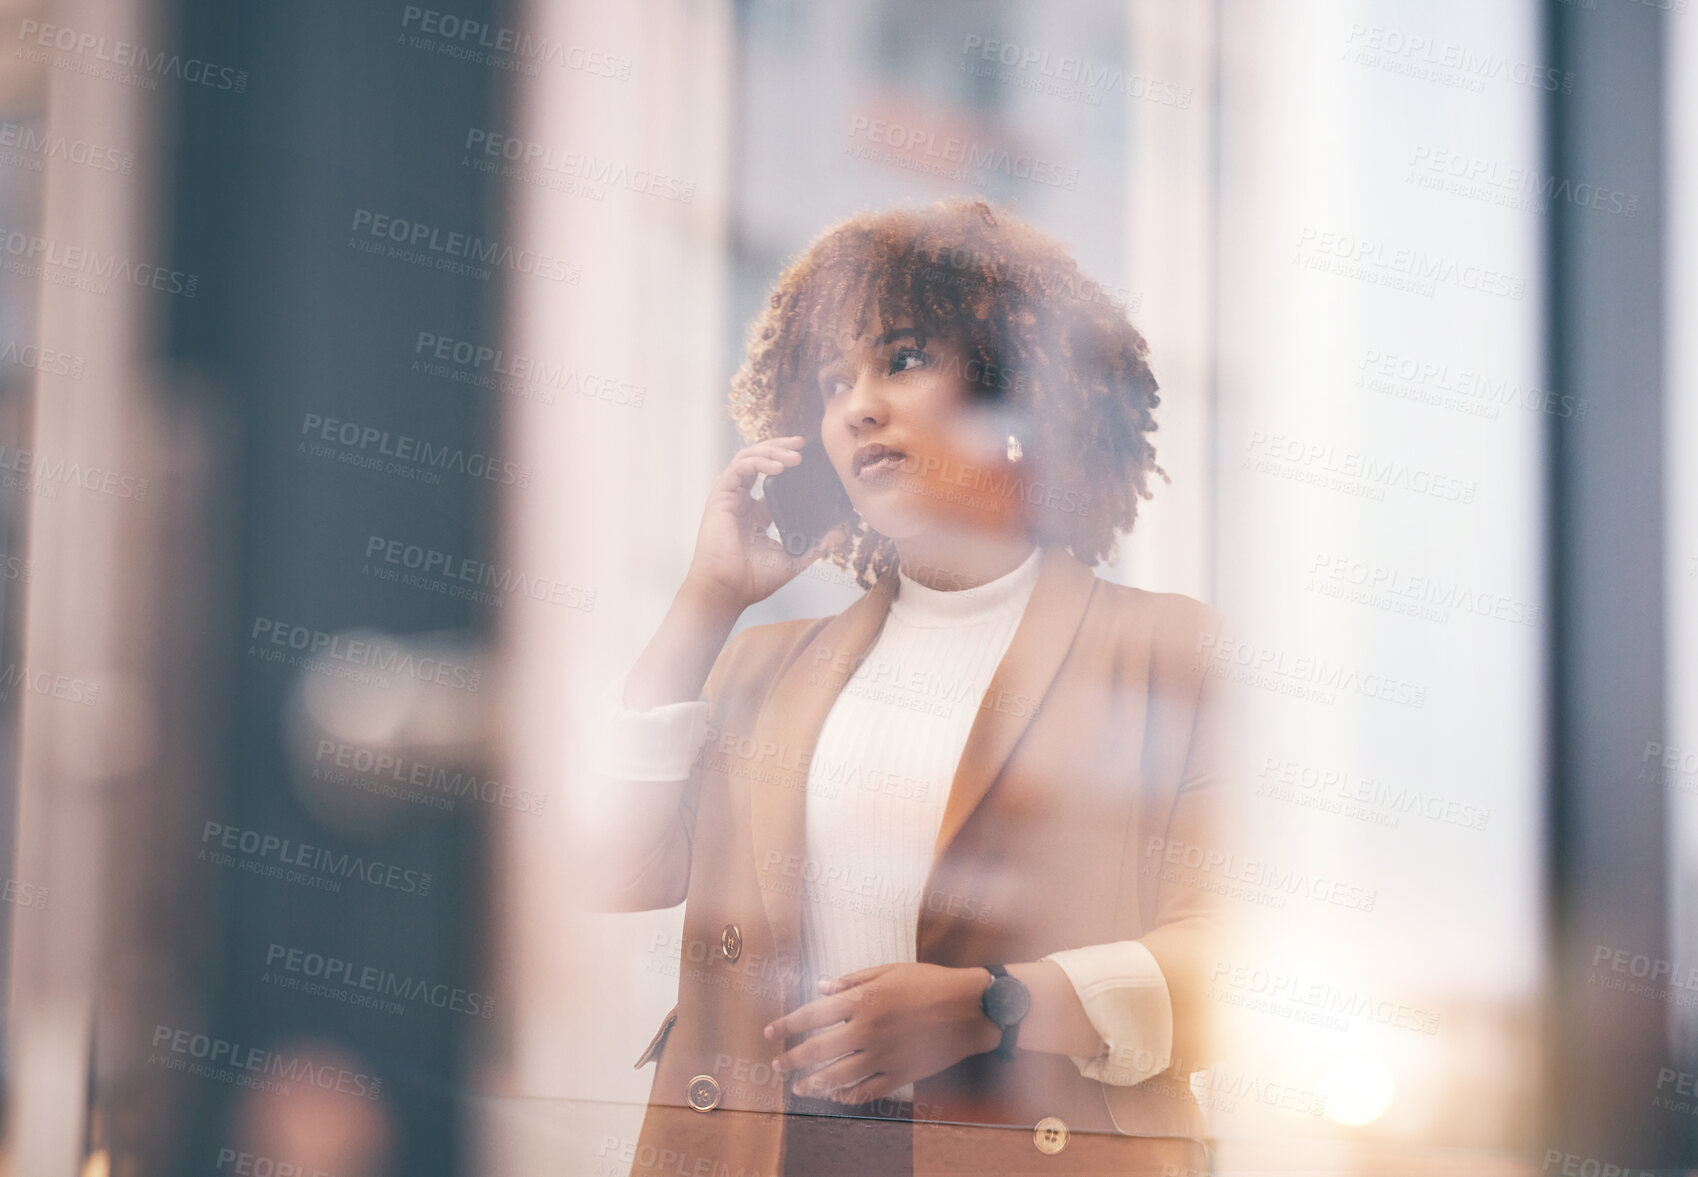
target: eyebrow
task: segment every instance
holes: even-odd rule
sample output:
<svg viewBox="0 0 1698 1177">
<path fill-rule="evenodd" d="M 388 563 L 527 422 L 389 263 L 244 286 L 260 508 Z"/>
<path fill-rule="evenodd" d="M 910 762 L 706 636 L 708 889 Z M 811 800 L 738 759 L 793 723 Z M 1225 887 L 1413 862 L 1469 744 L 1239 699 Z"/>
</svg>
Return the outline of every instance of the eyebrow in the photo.
<svg viewBox="0 0 1698 1177">
<path fill-rule="evenodd" d="M 878 348 L 903 337 L 910 337 L 918 344 L 923 344 L 925 337 L 917 329 L 910 327 L 897 327 L 886 330 L 872 345 Z M 832 344 L 822 348 L 818 354 L 819 369 L 823 370 L 833 364 L 845 361 L 848 352 Z"/>
</svg>

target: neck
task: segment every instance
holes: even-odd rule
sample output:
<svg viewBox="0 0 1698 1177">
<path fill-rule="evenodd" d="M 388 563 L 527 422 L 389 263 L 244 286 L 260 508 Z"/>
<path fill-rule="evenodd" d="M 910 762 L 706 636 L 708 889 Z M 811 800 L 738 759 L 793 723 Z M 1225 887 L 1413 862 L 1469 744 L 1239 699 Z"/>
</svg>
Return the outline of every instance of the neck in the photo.
<svg viewBox="0 0 1698 1177">
<path fill-rule="evenodd" d="M 939 591 L 955 591 L 973 588 L 1007 574 L 1020 565 L 1030 554 L 1037 542 L 1032 536 L 1023 532 L 994 534 L 957 532 L 950 534 L 930 534 L 895 540 L 902 573 L 918 583 Z"/>
</svg>

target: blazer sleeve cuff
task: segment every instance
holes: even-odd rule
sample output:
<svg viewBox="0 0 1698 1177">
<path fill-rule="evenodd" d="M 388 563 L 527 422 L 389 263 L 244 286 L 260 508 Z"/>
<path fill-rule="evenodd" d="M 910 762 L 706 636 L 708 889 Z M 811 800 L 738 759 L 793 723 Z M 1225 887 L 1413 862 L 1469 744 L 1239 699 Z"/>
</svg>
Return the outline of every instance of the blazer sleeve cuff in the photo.
<svg viewBox="0 0 1698 1177">
<path fill-rule="evenodd" d="M 1069 1056 L 1084 1077 L 1117 1086 L 1132 1086 L 1164 1072 L 1170 1064 L 1173 1033 L 1172 1006 L 1166 981 L 1154 956 L 1139 941 L 1121 941 L 1059 951 L 1042 958 L 1056 963 L 1069 978 L 1091 1023 L 1104 1042 L 1101 1050 L 1093 1057 Z"/>
<path fill-rule="evenodd" d="M 632 710 L 623 705 L 626 672 L 604 688 L 598 695 L 590 718 L 587 757 L 591 771 L 616 780 L 668 782 L 689 780 L 696 757 L 707 736 L 709 705 L 704 699 L 662 705 L 648 710 Z"/>
</svg>

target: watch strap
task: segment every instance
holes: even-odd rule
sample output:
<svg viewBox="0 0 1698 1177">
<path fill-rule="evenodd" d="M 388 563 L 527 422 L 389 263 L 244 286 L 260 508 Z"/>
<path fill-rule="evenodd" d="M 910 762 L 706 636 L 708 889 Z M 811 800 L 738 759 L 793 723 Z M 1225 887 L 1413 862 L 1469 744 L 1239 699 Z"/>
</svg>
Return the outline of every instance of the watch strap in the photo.
<svg viewBox="0 0 1698 1177">
<path fill-rule="evenodd" d="M 1023 1017 L 1010 1024 L 1002 1026 L 1002 1036 L 998 1046 L 989 1052 L 1005 1062 L 1013 1062 L 1016 1040 Z M 1000 978 L 1009 976 L 1006 967 L 1000 964 L 990 964 L 984 966 L 992 975 L 992 985 Z M 986 988 L 987 994 L 990 987 L 988 984 Z M 983 1009 L 983 997 L 980 1005 Z M 985 1010 L 987 1017 L 989 1013 Z"/>
</svg>

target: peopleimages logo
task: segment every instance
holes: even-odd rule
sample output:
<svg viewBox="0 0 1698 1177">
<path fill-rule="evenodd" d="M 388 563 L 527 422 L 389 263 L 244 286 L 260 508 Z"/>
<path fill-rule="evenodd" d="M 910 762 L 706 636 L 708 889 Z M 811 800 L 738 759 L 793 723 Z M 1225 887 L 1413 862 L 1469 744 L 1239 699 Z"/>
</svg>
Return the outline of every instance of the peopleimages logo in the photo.
<svg viewBox="0 0 1698 1177">
<path fill-rule="evenodd" d="M 403 248 L 391 254 L 404 260 L 441 262 L 435 268 L 456 272 L 469 271 L 478 267 L 494 267 L 574 285 L 581 279 L 581 266 L 534 250 L 517 248 L 510 243 L 487 241 L 476 235 L 442 228 L 428 223 L 357 208 L 354 213 L 351 230 L 355 235 L 350 244 L 358 244 L 362 239 L 391 242 Z"/>
<path fill-rule="evenodd" d="M 1298 897 L 1371 914 L 1377 901 L 1377 890 L 1294 867 L 1287 867 L 1221 850 L 1150 835 L 1144 854 L 1146 863 L 1141 872 L 1168 881 L 1183 882 L 1221 893 L 1236 889 L 1236 897 L 1258 902 L 1267 897 L 1279 897 L 1281 901 L 1271 906 L 1284 907 L 1283 897 Z M 1207 884 L 1210 879 L 1243 885 L 1235 889 Z M 1187 880 L 1182 871 L 1203 877 L 1203 881 Z M 1256 891 L 1266 893 L 1258 898 Z"/>
<path fill-rule="evenodd" d="M 1610 971 L 1642 981 L 1648 981 L 1651 987 L 1665 985 L 1698 996 L 1698 968 L 1668 960 L 1605 945 L 1599 945 L 1595 948 L 1591 963 L 1593 969 L 1607 967 Z"/>
<path fill-rule="evenodd" d="M 931 265 L 916 269 L 916 274 L 932 280 L 942 279 L 964 286 L 980 285 L 990 289 L 1003 282 L 1028 284 L 1039 292 L 1035 302 L 1046 305 L 1059 302 L 1104 304 L 1126 313 L 1136 313 L 1142 305 L 1142 294 L 1125 287 L 1105 286 L 1084 274 L 1073 264 L 1050 266 L 999 259 L 983 252 L 959 246 L 941 245 L 920 256 Z"/>
<path fill-rule="evenodd" d="M 0 344 L 0 364 L 9 364 L 48 375 L 64 376 L 73 379 L 82 379 L 86 366 L 86 360 L 81 356 L 42 347 L 32 343 L 12 339 Z"/>
<path fill-rule="evenodd" d="M 256 616 L 250 633 L 250 656 L 265 657 L 267 646 L 281 648 L 269 652 L 277 655 L 264 660 L 300 666 L 310 663 L 338 663 L 374 672 L 377 676 L 403 678 L 476 692 L 482 685 L 482 667 L 421 654 L 399 642 L 368 639 L 324 631 L 278 619 Z M 299 657 L 288 658 L 290 652 Z"/>
<path fill-rule="evenodd" d="M 280 867 L 296 867 L 334 877 L 291 879 L 285 881 L 306 881 L 322 890 L 339 892 L 341 880 L 357 880 L 403 893 L 429 896 L 432 874 L 351 854 L 213 821 L 204 822 L 200 859 L 220 865 L 235 866 L 253 873 L 281 877 Z M 252 858 L 237 860 L 222 851 L 233 851 Z"/>
<path fill-rule="evenodd" d="M 474 387 L 487 388 L 547 404 L 556 404 L 556 391 L 640 409 L 646 400 L 646 385 L 614 376 L 476 343 L 420 331 L 414 345 L 415 357 L 410 370 Z"/>
<path fill-rule="evenodd" d="M 0 125 L 0 148 L 17 150 L 0 151 L 0 162 L 22 162 L 27 156 L 32 170 L 40 170 L 41 161 L 58 158 L 97 170 L 130 174 L 133 170 L 134 152 L 71 138 L 62 134 L 43 131 L 30 124 L 4 120 Z"/>
<path fill-rule="evenodd" d="M 1544 1155 L 1542 1167 L 1545 1172 L 1558 1172 L 1565 1177 L 1660 1177 L 1657 1173 L 1562 1151 L 1557 1149 L 1547 1149 Z"/>
<path fill-rule="evenodd" d="M 12 690 L 20 687 L 32 693 L 84 705 L 95 705 L 99 694 L 99 685 L 83 679 L 27 667 L 13 662 L 0 666 L 0 701 L 10 698 Z"/>
<path fill-rule="evenodd" d="M 455 555 L 392 538 L 373 535 L 366 540 L 364 573 L 397 583 L 500 606 L 513 596 L 590 612 L 595 606 L 596 592 L 549 577 L 536 576 L 508 567 Z"/>
<path fill-rule="evenodd" d="M 41 452 L 17 450 L 0 444 L 0 482 L 9 487 L 28 490 L 33 489 L 47 498 L 55 497 L 58 486 L 77 485 L 88 491 L 141 502 L 146 500 L 149 489 L 149 479 L 60 457 L 55 458 Z"/>
<path fill-rule="evenodd" d="M 1004 148 L 982 146 L 976 142 L 949 136 L 940 142 L 935 132 L 857 115 L 852 120 L 849 132 L 851 140 L 864 136 L 867 142 L 895 148 L 896 155 L 884 155 L 864 149 L 857 153 L 852 144 L 845 150 L 864 158 L 875 158 L 902 166 L 909 166 L 922 161 L 936 166 L 917 169 L 945 176 L 965 175 L 973 171 L 994 172 L 1071 191 L 1077 190 L 1079 171 L 1023 153 L 1015 154 Z"/>
<path fill-rule="evenodd" d="M 1342 692 L 1418 708 L 1423 707 L 1427 692 L 1426 685 L 1362 670 L 1345 662 L 1334 663 L 1322 657 L 1304 654 L 1289 656 L 1285 650 L 1210 633 L 1200 634 L 1195 651 L 1205 673 L 1243 684 L 1261 686 L 1281 693 L 1331 704 L 1336 700 L 1332 692 Z"/>
<path fill-rule="evenodd" d="M 35 884 L 24 883 L 7 877 L 0 891 L 0 901 L 24 908 L 44 910 L 48 907 L 48 888 Z"/>
<path fill-rule="evenodd" d="M 322 1089 L 357 1095 L 374 1101 L 382 1095 L 382 1079 L 326 1063 L 315 1065 L 309 1060 L 158 1023 L 153 1033 L 150 1064 L 239 1085 L 258 1087 L 280 1094 L 288 1094 L 288 1087 L 268 1080 L 303 1081 Z M 188 1060 L 205 1060 L 191 1064 Z"/>
<path fill-rule="evenodd" d="M 1584 421 L 1591 407 L 1586 398 L 1562 394 L 1547 388 L 1436 361 L 1369 348 L 1358 364 L 1354 387 L 1495 420 L 1504 406 Z"/>
<path fill-rule="evenodd" d="M 337 1177 L 335 1173 L 287 1160 L 279 1160 L 267 1154 L 257 1154 L 222 1146 L 217 1153 L 215 1171 L 232 1173 L 237 1177 Z"/>
<path fill-rule="evenodd" d="M 486 53 L 490 64 L 505 64 L 498 58 L 509 57 L 521 64 L 550 64 L 621 81 L 628 80 L 632 65 L 629 58 L 534 36 L 521 31 L 432 8 L 408 5 L 403 8 L 401 27 L 431 38 L 430 43 L 417 46 L 453 56 L 464 55 L 475 61 L 483 61 Z"/>
<path fill-rule="evenodd" d="M 1184 109 L 1190 107 L 1194 94 L 1193 87 L 1183 87 L 1078 56 L 1052 53 L 1048 50 L 985 38 L 977 34 L 966 34 L 961 51 L 964 57 L 976 57 L 985 62 L 997 63 L 1022 72 L 1032 70 L 1042 77 L 1061 83 L 1071 83 L 1085 91 L 1102 91 Z M 1078 98 L 1082 92 L 1070 89 L 1056 89 L 1060 96 Z M 1092 104 L 1100 104 L 1099 97 Z"/>
<path fill-rule="evenodd" d="M 131 68 L 159 77 L 174 77 L 189 83 L 237 93 L 245 92 L 249 73 L 193 57 L 159 51 L 121 40 L 109 41 L 105 36 L 80 31 L 66 26 L 25 19 L 20 24 L 17 40 L 113 66 Z"/>
<path fill-rule="evenodd" d="M 1380 501 L 1385 499 L 1387 489 L 1407 490 L 1412 493 L 1466 505 L 1473 503 L 1478 483 L 1433 470 L 1409 467 L 1402 463 L 1324 442 L 1253 428 L 1240 467 Z"/>
<path fill-rule="evenodd" d="M 1485 830 L 1492 810 L 1379 778 L 1361 777 L 1345 769 L 1321 766 L 1265 755 L 1254 792 L 1258 795 L 1395 828 L 1403 816 L 1414 816 L 1467 829 Z"/>
<path fill-rule="evenodd" d="M 1422 187 L 1475 198 L 1533 212 L 1543 207 L 1536 201 L 1563 202 L 1631 218 L 1636 217 L 1640 196 L 1588 182 L 1572 183 L 1568 179 L 1524 167 L 1504 167 L 1493 161 L 1423 144 L 1414 148 L 1409 179 Z"/>
<path fill-rule="evenodd" d="M 465 989 L 398 975 L 391 970 L 272 942 L 266 951 L 266 982 L 352 1004 L 370 1004 L 387 1012 L 403 1012 L 400 1002 L 418 1002 L 436 1008 L 484 1018 L 492 1016 L 495 998 Z"/>
<path fill-rule="evenodd" d="M 574 194 L 602 198 L 601 188 L 615 188 L 687 204 L 693 202 L 697 184 L 652 169 L 630 168 L 624 163 L 582 152 L 558 150 L 552 146 L 483 128 L 469 127 L 463 149 L 471 159 L 483 155 L 482 164 L 500 166 L 502 161 L 518 170 L 511 174 L 520 178 L 547 175 L 567 184 Z M 571 182 L 579 182 L 586 187 L 574 186 Z"/>
<path fill-rule="evenodd" d="M 894 466 L 882 472 L 864 476 L 863 482 L 873 485 L 895 485 L 909 492 L 938 497 L 929 493 L 936 488 L 927 485 L 939 483 L 985 493 L 987 498 L 971 505 L 991 509 L 1008 498 L 1021 500 L 1032 506 L 1083 516 L 1090 513 L 1090 496 L 1072 488 L 1027 479 L 1002 467 L 977 466 L 957 463 L 931 455 L 920 458 L 905 454 Z"/>
<path fill-rule="evenodd" d="M 531 467 L 453 446 L 441 445 L 407 434 L 393 434 L 383 428 L 306 412 L 300 432 L 307 439 L 297 443 L 297 452 L 363 465 L 427 481 L 439 481 L 439 471 L 448 471 L 525 488 L 531 484 Z M 332 446 L 343 447 L 338 453 Z"/>
<path fill-rule="evenodd" d="M 1370 605 L 1394 613 L 1425 620 L 1448 621 L 1451 611 L 1528 626 L 1536 625 L 1540 619 L 1539 605 L 1504 594 L 1479 591 L 1437 575 L 1410 574 L 1396 567 L 1318 551 L 1311 560 L 1306 588 L 1331 598 Z"/>
<path fill-rule="evenodd" d="M 1228 1004 L 1270 1012 L 1279 1012 L 1279 1007 L 1306 1007 L 1329 1014 L 1340 1015 L 1391 1028 L 1405 1029 L 1428 1035 L 1437 1035 L 1442 1015 L 1413 1005 L 1383 999 L 1381 995 L 1368 990 L 1342 986 L 1331 981 L 1218 959 L 1210 972 L 1209 996 Z M 1245 999 L 1251 996 L 1263 999 L 1261 1004 Z"/>
<path fill-rule="evenodd" d="M 1512 59 L 1496 52 L 1482 52 L 1460 43 L 1441 41 L 1389 27 L 1352 22 L 1345 40 L 1344 60 L 1479 93 L 1484 91 L 1485 81 L 1498 81 L 1550 92 L 1572 93 L 1575 78 L 1573 73 L 1521 59 Z"/>
<path fill-rule="evenodd" d="M 399 795 L 441 802 L 440 808 L 452 809 L 455 801 L 468 798 L 491 805 L 537 814 L 542 812 L 546 797 L 529 789 L 516 787 L 458 769 L 451 769 L 339 741 L 320 739 L 316 748 L 313 779 L 324 779 L 336 784 L 353 784 L 356 780 L 403 785 L 420 793 Z"/>
<path fill-rule="evenodd" d="M 80 245 L 72 245 L 17 230 L 0 230 L 0 250 L 5 256 L 4 266 L 8 271 L 102 294 L 107 292 L 106 281 L 111 280 L 190 298 L 195 297 L 200 280 L 198 275 L 133 260 Z M 83 276 L 82 284 L 59 282 L 73 273 Z"/>
<path fill-rule="evenodd" d="M 1311 269 L 1366 281 L 1431 297 L 1439 284 L 1520 301 L 1527 287 L 1526 279 L 1467 262 L 1418 249 L 1307 225 L 1300 234 L 1292 263 Z"/>
</svg>

